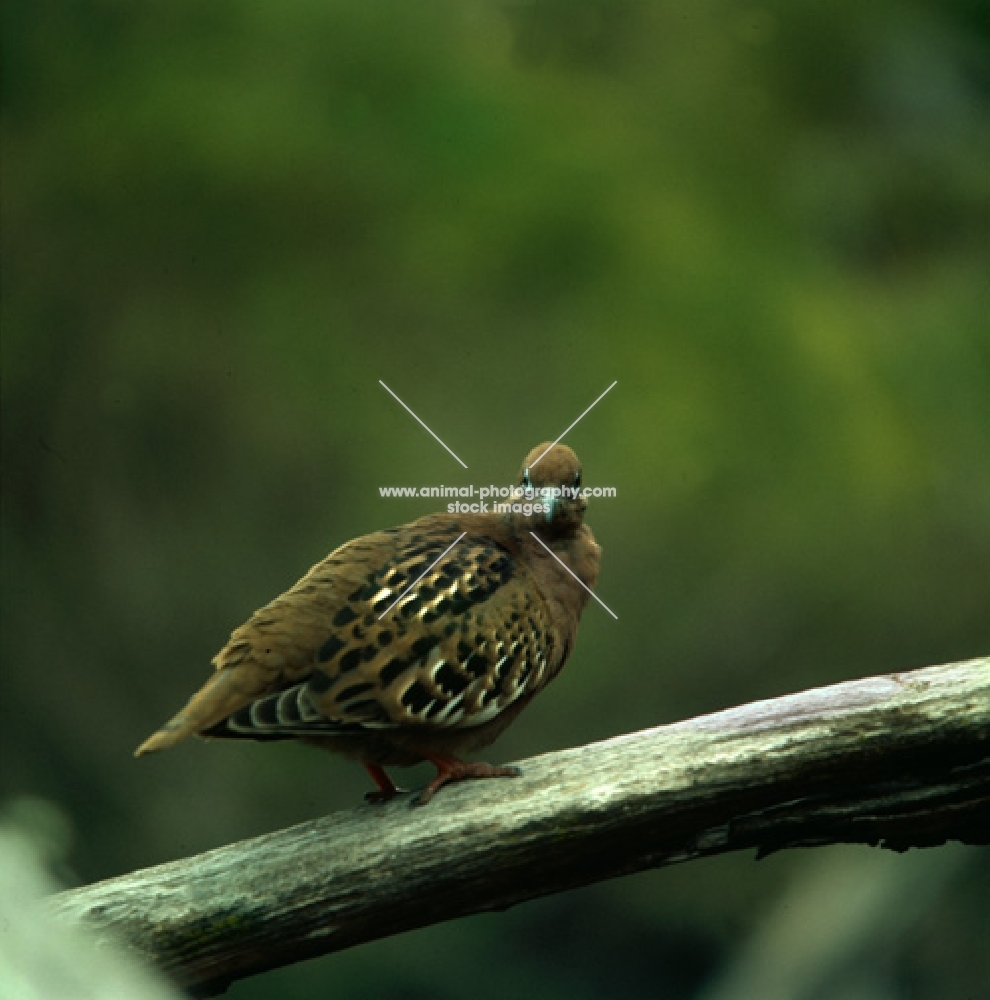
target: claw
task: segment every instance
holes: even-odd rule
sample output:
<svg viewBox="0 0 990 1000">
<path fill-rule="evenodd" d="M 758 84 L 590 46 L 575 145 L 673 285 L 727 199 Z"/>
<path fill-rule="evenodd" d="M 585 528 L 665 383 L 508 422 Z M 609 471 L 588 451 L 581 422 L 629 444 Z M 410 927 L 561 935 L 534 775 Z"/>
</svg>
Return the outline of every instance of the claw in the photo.
<svg viewBox="0 0 990 1000">
<path fill-rule="evenodd" d="M 398 795 L 405 794 L 410 790 L 398 786 L 394 786 L 393 791 L 389 792 L 382 790 L 365 792 L 364 797 L 365 801 L 371 804 L 381 804 L 389 801 Z"/>
</svg>

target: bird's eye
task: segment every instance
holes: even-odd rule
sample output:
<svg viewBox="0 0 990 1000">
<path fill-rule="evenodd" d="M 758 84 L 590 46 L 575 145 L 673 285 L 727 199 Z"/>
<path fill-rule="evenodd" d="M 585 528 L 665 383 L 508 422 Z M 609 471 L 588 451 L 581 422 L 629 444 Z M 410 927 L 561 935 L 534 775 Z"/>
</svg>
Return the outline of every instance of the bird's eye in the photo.
<svg viewBox="0 0 990 1000">
<path fill-rule="evenodd" d="M 523 470 L 522 481 L 522 486 L 526 488 L 532 488 L 532 484 L 529 469 L 527 468 Z"/>
<path fill-rule="evenodd" d="M 580 469 L 575 473 L 573 484 L 574 488 L 578 488 L 581 487 L 582 481 L 582 473 Z"/>
</svg>

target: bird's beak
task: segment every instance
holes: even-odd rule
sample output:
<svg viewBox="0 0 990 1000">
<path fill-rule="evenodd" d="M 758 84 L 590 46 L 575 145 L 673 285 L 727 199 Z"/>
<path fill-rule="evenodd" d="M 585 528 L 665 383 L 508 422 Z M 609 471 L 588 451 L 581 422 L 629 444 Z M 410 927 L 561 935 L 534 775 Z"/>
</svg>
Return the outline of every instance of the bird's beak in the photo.
<svg viewBox="0 0 990 1000">
<path fill-rule="evenodd" d="M 550 496 L 544 498 L 545 515 L 547 523 L 551 523 L 553 521 L 554 513 L 557 503 L 557 497 L 555 493 Z"/>
</svg>

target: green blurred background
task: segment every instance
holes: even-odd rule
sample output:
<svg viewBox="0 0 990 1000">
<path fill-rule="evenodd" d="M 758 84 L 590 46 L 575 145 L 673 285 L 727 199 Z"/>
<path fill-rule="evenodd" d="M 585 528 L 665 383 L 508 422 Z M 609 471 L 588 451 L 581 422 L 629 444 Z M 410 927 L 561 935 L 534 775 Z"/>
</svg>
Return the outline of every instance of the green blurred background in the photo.
<svg viewBox="0 0 990 1000">
<path fill-rule="evenodd" d="M 2 796 L 9 812 L 61 816 L 58 868 L 65 883 L 89 882 L 357 804 L 368 780 L 353 764 L 292 745 L 194 744 L 139 762 L 130 753 L 202 680 L 228 631 L 343 540 L 435 510 L 437 501 L 380 499 L 379 485 L 505 483 L 529 446 L 557 436 L 613 379 L 619 384 L 567 438 L 584 461 L 586 482 L 619 490 L 587 512 L 604 552 L 599 592 L 619 620 L 590 605 L 568 670 L 497 744 L 492 759 L 513 759 L 831 681 L 987 654 L 990 637 L 990 20 L 981 0 L 771 3 L 527 2 L 55 2 L 12 0 L 3 6 L 2 363 Z M 235 984 L 230 998 L 770 998 L 963 1000 L 987 995 L 990 868 L 987 851 L 950 848 L 901 856 L 838 848 L 692 863 L 417 932 Z M 377 384 L 384 379 L 471 467 L 464 472 Z"/>
</svg>

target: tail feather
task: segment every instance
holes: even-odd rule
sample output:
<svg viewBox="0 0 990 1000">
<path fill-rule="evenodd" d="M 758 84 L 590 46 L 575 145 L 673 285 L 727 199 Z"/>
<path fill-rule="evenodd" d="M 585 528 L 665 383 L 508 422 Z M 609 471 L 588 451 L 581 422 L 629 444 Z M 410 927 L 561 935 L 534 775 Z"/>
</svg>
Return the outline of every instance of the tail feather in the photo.
<svg viewBox="0 0 990 1000">
<path fill-rule="evenodd" d="M 304 681 L 289 688 L 266 695 L 240 708 L 209 729 L 202 732 L 203 736 L 228 739 L 281 740 L 327 735 L 344 735 L 366 732 L 366 726 L 358 720 L 344 721 L 326 717 L 314 708 L 309 697 L 308 683 Z"/>
<path fill-rule="evenodd" d="M 192 735 L 208 729 L 242 707 L 264 691 L 249 692 L 246 688 L 243 667 L 237 668 L 231 667 L 216 671 L 207 682 L 189 701 L 185 707 L 160 729 L 143 742 L 134 752 L 135 757 L 169 748 Z"/>
</svg>

